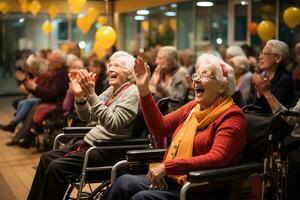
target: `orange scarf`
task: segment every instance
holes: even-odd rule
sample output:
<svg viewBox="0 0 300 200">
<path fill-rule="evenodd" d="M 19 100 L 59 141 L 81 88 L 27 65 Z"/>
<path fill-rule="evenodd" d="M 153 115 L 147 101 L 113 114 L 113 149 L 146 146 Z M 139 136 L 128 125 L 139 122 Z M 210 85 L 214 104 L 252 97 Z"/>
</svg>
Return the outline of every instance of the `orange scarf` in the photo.
<svg viewBox="0 0 300 200">
<path fill-rule="evenodd" d="M 193 149 L 193 143 L 195 135 L 198 130 L 206 128 L 209 125 L 215 120 L 223 113 L 234 104 L 234 103 L 231 97 L 220 97 L 212 106 L 202 111 L 199 104 L 196 105 L 180 128 L 176 130 L 175 135 L 167 152 L 165 159 L 165 161 L 192 157 Z M 186 179 L 186 175 L 169 175 L 169 177 L 175 180 L 179 184 L 183 185 Z"/>
</svg>

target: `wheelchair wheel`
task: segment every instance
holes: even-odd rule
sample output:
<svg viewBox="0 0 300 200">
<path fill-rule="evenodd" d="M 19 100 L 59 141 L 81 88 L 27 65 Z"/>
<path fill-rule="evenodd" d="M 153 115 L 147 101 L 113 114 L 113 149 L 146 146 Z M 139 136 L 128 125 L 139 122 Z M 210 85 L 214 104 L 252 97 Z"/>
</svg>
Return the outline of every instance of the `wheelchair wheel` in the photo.
<svg viewBox="0 0 300 200">
<path fill-rule="evenodd" d="M 103 197 L 105 193 L 108 189 L 110 185 L 111 181 L 110 183 L 110 180 L 104 182 L 100 185 L 94 190 L 93 191 L 89 197 L 88 200 L 97 200 L 101 199 L 99 200 L 103 199 Z"/>
<path fill-rule="evenodd" d="M 76 198 L 77 197 L 73 197 L 75 198 L 71 197 L 72 191 L 73 193 L 74 187 L 76 190 L 76 187 L 72 184 L 71 184 L 68 189 L 65 195 L 64 200 L 73 200 L 74 199 L 75 200 Z"/>
</svg>

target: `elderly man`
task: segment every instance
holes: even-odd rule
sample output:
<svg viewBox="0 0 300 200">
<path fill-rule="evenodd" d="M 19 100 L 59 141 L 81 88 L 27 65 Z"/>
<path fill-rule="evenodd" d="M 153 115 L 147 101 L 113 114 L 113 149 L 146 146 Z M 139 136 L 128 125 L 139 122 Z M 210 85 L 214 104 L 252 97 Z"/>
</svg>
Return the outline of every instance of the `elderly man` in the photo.
<svg viewBox="0 0 300 200">
<path fill-rule="evenodd" d="M 137 87 L 133 83 L 132 69 L 134 65 L 134 57 L 127 53 L 122 51 L 118 51 L 111 56 L 107 68 L 107 76 L 110 87 L 97 97 L 94 88 L 94 75 L 90 75 L 86 70 L 76 71 L 69 73 L 71 83 L 75 98 L 75 108 L 81 120 L 87 121 L 91 120 L 98 121 L 98 125 L 91 129 L 84 138 L 71 147 L 44 153 L 41 157 L 37 170 L 29 195 L 27 199 L 32 200 L 38 199 L 43 200 L 62 199 L 68 186 L 66 182 L 67 177 L 77 176 L 81 171 L 85 154 L 88 148 L 92 146 L 95 139 L 119 139 L 131 137 L 133 121 L 137 116 L 139 107 Z M 106 165 L 112 164 L 122 157 L 124 153 L 116 150 L 111 150 L 107 151 L 104 150 L 100 151 L 94 151 L 90 156 L 89 165 L 101 164 Z"/>
</svg>

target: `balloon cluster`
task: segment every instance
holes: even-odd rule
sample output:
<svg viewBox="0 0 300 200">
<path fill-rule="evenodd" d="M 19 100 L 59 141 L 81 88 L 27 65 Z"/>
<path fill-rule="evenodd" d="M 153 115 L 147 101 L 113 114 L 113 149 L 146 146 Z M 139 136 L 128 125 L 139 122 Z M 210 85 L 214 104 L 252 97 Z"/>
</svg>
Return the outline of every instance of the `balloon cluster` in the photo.
<svg viewBox="0 0 300 200">
<path fill-rule="evenodd" d="M 99 10 L 93 7 L 92 7 L 90 8 L 89 8 L 87 13 L 86 15 L 82 15 L 77 18 L 76 23 L 77 26 L 84 34 L 88 32 L 90 28 L 97 18 L 100 12 Z"/>
<path fill-rule="evenodd" d="M 106 52 L 105 51 L 111 47 L 115 43 L 117 36 L 115 30 L 110 26 L 103 26 L 99 29 L 98 29 L 95 35 L 95 38 L 96 42 L 94 43 L 94 47 L 93 49 L 98 58 L 100 59 L 104 57 Z"/>
</svg>

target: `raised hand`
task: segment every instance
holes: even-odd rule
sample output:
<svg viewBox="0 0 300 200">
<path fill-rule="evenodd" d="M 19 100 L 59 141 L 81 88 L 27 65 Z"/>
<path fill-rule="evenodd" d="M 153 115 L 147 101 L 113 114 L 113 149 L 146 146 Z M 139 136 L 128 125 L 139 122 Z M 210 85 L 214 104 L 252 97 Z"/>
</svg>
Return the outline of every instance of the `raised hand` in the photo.
<svg viewBox="0 0 300 200">
<path fill-rule="evenodd" d="M 150 73 L 150 69 L 146 62 L 140 57 L 138 57 L 135 61 L 134 72 L 134 76 L 135 82 L 138 88 L 140 96 L 146 96 L 150 93 L 149 89 Z"/>
<path fill-rule="evenodd" d="M 265 96 L 269 94 L 270 93 L 271 93 L 270 87 L 270 83 L 267 79 L 263 77 L 259 74 L 258 73 L 254 73 L 252 79 L 253 84 L 255 87 L 258 93 L 259 93 Z"/>
<path fill-rule="evenodd" d="M 77 79 L 86 97 L 88 98 L 96 94 L 95 91 L 95 73 L 90 73 L 86 70 L 82 70 L 78 71 Z"/>
<path fill-rule="evenodd" d="M 78 72 L 77 70 L 73 70 L 68 73 L 69 79 L 70 80 L 69 85 L 74 94 L 76 99 L 84 99 L 85 96 L 82 88 L 77 79 Z"/>
</svg>

